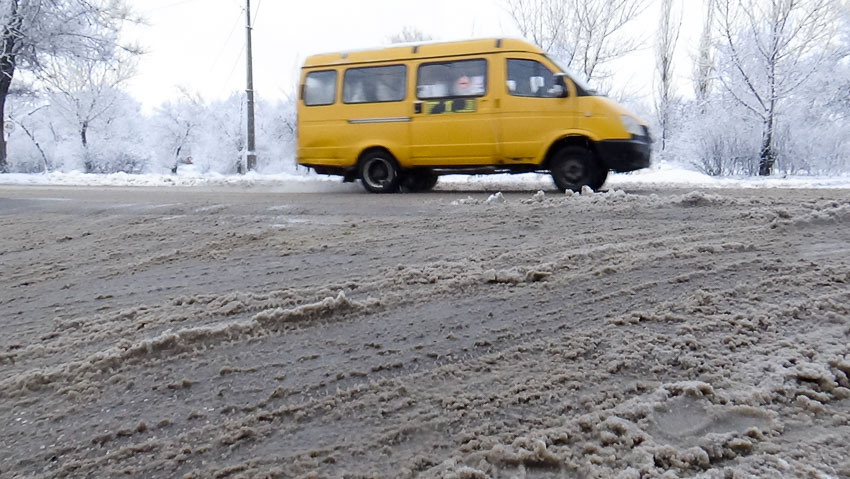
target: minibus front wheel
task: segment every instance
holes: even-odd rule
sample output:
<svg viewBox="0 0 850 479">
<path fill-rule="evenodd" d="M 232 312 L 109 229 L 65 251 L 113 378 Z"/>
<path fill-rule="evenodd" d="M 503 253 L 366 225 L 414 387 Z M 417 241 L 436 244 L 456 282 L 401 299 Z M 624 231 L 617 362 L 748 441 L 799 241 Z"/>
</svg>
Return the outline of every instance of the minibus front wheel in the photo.
<svg viewBox="0 0 850 479">
<path fill-rule="evenodd" d="M 600 167 L 592 151 L 578 145 L 568 145 L 557 151 L 550 160 L 549 168 L 555 184 L 558 189 L 562 191 L 571 190 L 579 193 L 583 186 L 588 186 L 595 191 L 599 189 L 607 178 L 607 170 Z"/>
<path fill-rule="evenodd" d="M 400 179 L 399 168 L 396 161 L 390 153 L 384 150 L 373 150 L 364 154 L 359 163 L 359 175 L 364 188 L 371 193 L 393 193 L 399 190 Z"/>
</svg>

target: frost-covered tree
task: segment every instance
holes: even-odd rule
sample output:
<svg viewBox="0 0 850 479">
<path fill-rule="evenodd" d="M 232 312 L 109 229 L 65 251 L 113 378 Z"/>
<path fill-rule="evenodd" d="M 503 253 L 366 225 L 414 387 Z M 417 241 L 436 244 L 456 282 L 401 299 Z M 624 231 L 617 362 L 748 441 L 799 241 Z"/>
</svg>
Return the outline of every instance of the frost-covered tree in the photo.
<svg viewBox="0 0 850 479">
<path fill-rule="evenodd" d="M 850 28 L 850 16 L 836 15 L 836 5 L 848 8 L 848 3 L 812 0 L 709 0 L 715 4 L 715 46 L 706 49 L 708 35 L 704 29 L 696 61 L 694 85 L 695 99 L 685 105 L 684 131 L 679 132 L 670 141 L 678 156 L 686 158 L 699 169 L 711 175 L 753 175 L 774 172 L 801 174 L 833 174 L 847 171 L 850 143 L 845 132 L 849 130 L 850 94 L 850 39 L 845 32 Z M 836 22 L 843 22 L 843 27 L 836 28 Z"/>
<path fill-rule="evenodd" d="M 86 172 L 110 170 L 110 161 L 104 158 L 96 159 L 90 148 L 90 130 L 98 125 L 105 126 L 117 119 L 119 111 L 126 110 L 129 100 L 126 93 L 121 90 L 121 85 L 135 74 L 135 62 L 133 58 L 126 57 L 114 62 L 106 62 L 98 60 L 80 59 L 67 60 L 51 59 L 44 63 L 42 77 L 51 107 L 76 129 L 80 142 L 83 164 Z"/>
<path fill-rule="evenodd" d="M 276 173 L 285 172 L 294 173 L 298 167 L 294 162 L 296 138 L 296 100 L 294 95 L 286 95 L 283 99 L 274 103 L 263 101 L 258 106 L 261 113 L 258 125 L 258 134 L 263 140 L 263 154 L 262 161 L 258 166 L 258 170 L 269 173 Z"/>
<path fill-rule="evenodd" d="M 656 109 L 660 130 L 661 151 L 665 150 L 670 131 L 670 125 L 674 100 L 673 79 L 673 60 L 679 36 L 681 24 L 681 13 L 677 16 L 674 12 L 674 0 L 660 0 L 659 28 L 656 41 L 656 71 L 657 75 L 656 86 Z"/>
<path fill-rule="evenodd" d="M 202 120 L 208 112 L 201 97 L 181 88 L 182 97 L 178 100 L 166 102 L 160 106 L 150 120 L 151 126 L 151 132 L 154 142 L 155 159 L 152 167 L 155 172 L 176 171 L 179 164 L 191 161 L 193 146 L 196 142 Z"/>
<path fill-rule="evenodd" d="M 714 18 L 715 9 L 714 5 L 716 0 L 707 0 L 702 32 L 700 36 L 696 59 L 693 70 L 693 83 L 695 96 L 700 105 L 703 105 L 711 92 L 715 70 L 715 64 L 713 38 Z"/>
<path fill-rule="evenodd" d="M 139 103 L 124 92 L 111 91 L 103 97 L 110 97 L 110 107 L 99 114 L 88 125 L 86 131 L 86 146 L 82 144 L 80 123 L 73 110 L 61 104 L 69 100 L 47 92 L 44 88 L 21 92 L 19 82 L 10 95 L 11 100 L 7 108 L 7 117 L 15 126 L 9 138 L 9 148 L 16 153 L 10 158 L 10 165 L 15 171 L 28 172 L 43 172 L 57 170 L 85 170 L 90 172 L 105 173 L 121 171 L 130 173 L 144 171 L 152 156 L 148 130 L 148 121 L 141 112 Z"/>
<path fill-rule="evenodd" d="M 425 33 L 417 28 L 409 26 L 404 26 L 400 32 L 389 37 L 389 43 L 393 44 L 406 43 L 412 43 L 416 42 L 429 41 L 433 39 L 432 36 Z"/>
<path fill-rule="evenodd" d="M 46 173 L 52 169 L 53 165 L 48 150 L 51 140 L 51 132 L 49 128 L 49 106 L 30 85 L 23 85 L 19 82 L 17 88 L 9 91 L 9 97 L 14 99 L 6 109 L 6 121 L 11 123 L 12 133 L 9 137 L 9 143 L 13 143 L 20 152 L 18 169 L 28 172 L 40 171 Z"/>
<path fill-rule="evenodd" d="M 648 5 L 648 0 L 505 0 L 506 9 L 522 35 L 537 45 L 546 52 L 555 55 L 565 63 L 565 67 L 582 74 L 589 81 L 606 75 L 604 66 L 637 50 L 640 42 L 625 35 L 624 30 Z"/>
<path fill-rule="evenodd" d="M 19 70 L 40 73 L 46 60 L 50 58 L 81 58 L 106 61 L 112 58 L 116 50 L 121 48 L 133 50 L 129 47 L 120 47 L 118 33 L 126 22 L 134 20 L 124 0 L 1 0 L 0 5 L 0 118 L 5 118 L 6 101 L 14 76 Z M 0 136 L 0 172 L 7 172 L 7 156 L 5 139 Z"/>
<path fill-rule="evenodd" d="M 850 2 L 844 2 L 844 14 L 841 18 L 840 37 L 831 61 L 823 63 L 812 75 L 806 86 L 786 100 L 785 112 L 777 128 L 777 170 L 793 173 L 821 174 L 826 175 L 850 172 L 850 138 L 847 134 L 850 129 L 850 32 Z"/>
<path fill-rule="evenodd" d="M 835 35 L 835 0 L 716 0 L 716 9 L 720 41 L 719 50 L 718 77 L 724 88 L 736 102 L 748 110 L 761 128 L 761 140 L 759 150 L 759 175 L 770 175 L 777 160 L 776 137 L 778 121 L 784 113 L 783 108 L 785 102 L 802 89 L 823 64 L 833 58 L 834 50 L 831 46 Z"/>
<path fill-rule="evenodd" d="M 159 173 L 177 170 L 179 164 L 188 163 L 189 158 L 199 172 L 236 173 L 246 146 L 243 124 L 240 120 L 245 106 L 244 97 L 236 93 L 225 100 L 208 102 L 198 95 L 183 90 L 183 96 L 178 100 L 166 103 L 156 110 L 150 121 L 151 151 L 156 155 L 149 170 Z M 296 125 L 295 100 L 293 96 L 285 95 L 285 99 L 272 103 L 258 96 L 254 101 L 257 115 L 256 130 L 259 145 L 257 171 L 267 173 L 294 172 L 296 168 L 294 161 Z"/>
<path fill-rule="evenodd" d="M 759 125 L 751 121 L 751 113 L 733 99 L 727 91 L 721 90 L 714 93 L 704 102 L 695 99 L 687 105 L 682 123 L 688 127 L 676 131 L 668 145 L 669 156 L 682 158 L 705 174 L 713 176 L 744 175 L 755 175 L 758 170 Z"/>
<path fill-rule="evenodd" d="M 134 98 L 120 90 L 111 94 L 116 96 L 111 107 L 106 114 L 98 118 L 89 132 L 89 145 L 83 152 L 83 167 L 91 172 L 102 173 L 124 172 L 129 173 L 141 173 L 147 170 L 152 158 L 151 147 L 147 133 L 148 127 L 148 120 L 142 115 L 141 106 Z"/>
<path fill-rule="evenodd" d="M 568 35 L 576 32 L 576 21 L 575 16 L 566 14 L 567 1 L 563 0 L 505 0 L 505 7 L 523 37 L 535 44 L 545 51 L 551 53 L 559 53 L 560 49 L 564 48 L 564 43 L 570 40 Z"/>
<path fill-rule="evenodd" d="M 245 105 L 244 95 L 235 92 L 228 99 L 206 102 L 201 96 L 184 92 L 184 96 L 177 102 L 166 105 L 158 111 L 155 117 L 155 137 L 162 139 L 164 144 L 157 148 L 156 168 L 161 171 L 165 168 L 172 169 L 178 159 L 191 157 L 193 163 L 201 173 L 214 172 L 228 174 L 237 172 L 246 149 L 247 145 L 243 122 Z M 258 98 L 256 104 L 257 112 L 262 111 L 261 102 Z"/>
</svg>

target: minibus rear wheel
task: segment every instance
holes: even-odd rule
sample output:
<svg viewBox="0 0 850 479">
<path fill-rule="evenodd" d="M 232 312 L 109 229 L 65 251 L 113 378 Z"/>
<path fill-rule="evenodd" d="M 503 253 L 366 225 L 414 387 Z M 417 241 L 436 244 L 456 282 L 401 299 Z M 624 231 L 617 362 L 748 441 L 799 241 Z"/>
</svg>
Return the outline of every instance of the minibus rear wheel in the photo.
<svg viewBox="0 0 850 479">
<path fill-rule="evenodd" d="M 550 160 L 549 168 L 556 186 L 561 191 L 571 190 L 579 193 L 583 186 L 588 186 L 595 191 L 601 187 L 607 176 L 597 163 L 593 152 L 580 146 L 568 145 L 557 151 Z"/>
<path fill-rule="evenodd" d="M 364 188 L 371 193 L 393 193 L 399 191 L 400 178 L 398 165 L 396 161 L 390 153 L 384 150 L 374 150 L 365 154 L 361 159 L 359 163 L 359 175 Z"/>
<path fill-rule="evenodd" d="M 433 170 L 426 168 L 420 168 L 403 171 L 402 175 L 401 182 L 401 187 L 403 191 L 414 193 L 429 191 L 434 188 L 438 180 L 438 176 Z"/>
</svg>

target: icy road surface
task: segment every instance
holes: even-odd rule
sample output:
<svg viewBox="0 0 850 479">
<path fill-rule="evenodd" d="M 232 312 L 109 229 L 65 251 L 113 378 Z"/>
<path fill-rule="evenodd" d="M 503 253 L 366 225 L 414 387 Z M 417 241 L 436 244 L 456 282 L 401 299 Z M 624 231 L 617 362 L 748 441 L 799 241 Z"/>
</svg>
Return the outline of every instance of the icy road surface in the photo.
<svg viewBox="0 0 850 479">
<path fill-rule="evenodd" d="M 848 478 L 850 469 L 850 190 L 636 190 L 569 196 L 554 193 L 465 191 L 381 196 L 352 191 L 292 194 L 261 188 L 82 188 L 0 186 L 0 477 L 129 477 L 630 478 Z"/>
</svg>

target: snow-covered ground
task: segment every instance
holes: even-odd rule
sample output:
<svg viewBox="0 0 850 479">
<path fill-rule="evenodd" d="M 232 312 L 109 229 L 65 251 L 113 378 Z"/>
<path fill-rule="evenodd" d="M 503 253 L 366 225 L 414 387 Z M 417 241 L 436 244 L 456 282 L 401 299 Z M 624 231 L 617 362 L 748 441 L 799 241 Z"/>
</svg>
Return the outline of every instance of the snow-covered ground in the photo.
<svg viewBox="0 0 850 479">
<path fill-rule="evenodd" d="M 349 191 L 354 185 L 342 183 L 339 177 L 317 175 L 311 172 L 297 173 L 226 175 L 215 173 L 202 173 L 190 165 L 183 165 L 176 174 L 88 174 L 77 172 L 56 172 L 45 174 L 10 174 L 0 175 L 0 184 L 64 185 L 97 186 L 177 186 L 181 187 L 233 185 L 240 186 L 263 185 L 290 192 L 325 191 Z M 713 177 L 676 165 L 662 162 L 649 169 L 623 174 L 610 174 L 605 189 L 630 189 L 646 187 L 698 188 L 850 188 L 850 176 L 834 177 L 799 176 L 743 177 Z M 453 175 L 441 177 L 437 187 L 442 190 L 475 189 L 520 191 L 525 190 L 554 189 L 550 175 L 542 174 L 505 175 L 472 176 L 464 175 Z"/>
<path fill-rule="evenodd" d="M 741 479 L 786 478 L 841 479 L 850 477 L 850 248 L 850 189 L 706 188 L 704 183 L 666 183 L 685 174 L 653 171 L 614 177 L 607 192 L 562 195 L 537 180 L 455 178 L 430 195 L 369 195 L 358 186 L 320 180 L 236 178 L 245 188 L 202 182 L 192 188 L 0 186 L 0 478 L 137 477 L 164 478 L 416 478 L 463 479 L 660 478 Z M 294 185 L 309 191 L 330 187 L 327 194 L 286 193 Z M 658 183 L 621 183 L 654 174 Z M 779 181 L 747 179 L 747 186 Z"/>
</svg>

